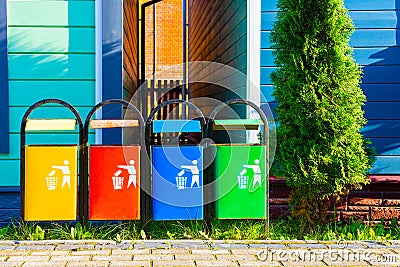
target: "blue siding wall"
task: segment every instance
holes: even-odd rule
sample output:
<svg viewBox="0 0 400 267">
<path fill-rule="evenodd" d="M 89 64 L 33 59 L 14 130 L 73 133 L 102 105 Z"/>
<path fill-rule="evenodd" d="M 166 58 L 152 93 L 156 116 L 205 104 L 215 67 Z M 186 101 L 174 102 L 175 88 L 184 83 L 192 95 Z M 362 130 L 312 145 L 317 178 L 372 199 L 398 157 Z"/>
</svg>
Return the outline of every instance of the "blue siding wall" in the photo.
<svg viewBox="0 0 400 267">
<path fill-rule="evenodd" d="M 8 75 L 7 52 L 7 21 L 6 4 L 6 0 L 0 0 L 0 153 L 9 153 L 9 107 L 8 84 Z"/>
<path fill-rule="evenodd" d="M 115 99 L 123 99 L 123 54 L 122 50 L 123 40 L 123 16 L 122 12 L 123 2 L 122 0 L 103 0 L 102 3 L 102 53 L 102 85 L 103 89 L 102 94 L 102 100 Z M 103 131 L 102 140 L 103 144 L 121 144 L 121 129 L 107 129 L 107 132 Z M 107 119 L 120 118 L 122 114 L 122 107 L 118 105 L 114 105 L 112 106 L 107 106 L 102 109 L 102 118 Z"/>
<path fill-rule="evenodd" d="M 21 119 L 27 108 L 37 101 L 46 98 L 60 98 L 75 106 L 84 119 L 89 109 L 95 105 L 95 14 L 94 1 L 85 0 L 64 1 L 27 0 L 23 1 L 7 0 L 8 37 L 9 97 L 10 127 L 9 131 L 10 143 L 10 150 L 8 154 L 0 154 L 0 169 L 4 175 L 0 176 L 0 186 L 14 187 L 19 185 L 19 144 Z M 27 144 L 79 143 L 77 133 L 66 133 L 58 134 L 28 134 Z M 53 117 L 62 117 L 73 118 L 72 114 L 67 109 L 57 106 L 45 106 L 32 113 L 32 117 L 46 118 Z M 2 209 L 0 198 L 0 210 Z M 14 207 L 11 203 L 9 207 Z"/>
<path fill-rule="evenodd" d="M 368 123 L 363 129 L 364 135 L 372 140 L 378 154 L 376 163 L 371 170 L 371 174 L 400 174 L 400 64 L 400 0 L 345 0 L 345 6 L 349 9 L 350 15 L 354 21 L 356 30 L 351 39 L 351 44 L 354 48 L 354 55 L 357 62 L 362 65 L 364 71 L 362 88 L 367 97 L 367 103 L 364 109 Z M 277 106 L 272 96 L 273 87 L 270 80 L 269 75 L 274 69 L 274 65 L 270 46 L 269 35 L 275 20 L 276 12 L 276 0 L 262 0 L 261 65 L 261 90 L 265 97 L 264 102 L 268 102 L 273 106 Z"/>
</svg>

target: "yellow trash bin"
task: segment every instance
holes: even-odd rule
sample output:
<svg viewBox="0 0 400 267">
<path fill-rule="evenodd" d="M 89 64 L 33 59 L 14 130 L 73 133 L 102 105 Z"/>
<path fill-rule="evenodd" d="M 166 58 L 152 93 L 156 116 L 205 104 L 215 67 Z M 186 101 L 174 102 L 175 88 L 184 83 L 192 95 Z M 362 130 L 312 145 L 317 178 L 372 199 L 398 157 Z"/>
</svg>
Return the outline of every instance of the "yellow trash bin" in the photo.
<svg viewBox="0 0 400 267">
<path fill-rule="evenodd" d="M 24 204 L 25 208 L 24 217 L 24 221 L 49 221 L 76 220 L 77 216 L 77 175 L 78 145 L 29 145 L 25 147 L 25 191 Z"/>
<path fill-rule="evenodd" d="M 23 116 L 21 123 L 20 148 L 20 156 L 21 218 L 25 221 L 68 221 L 77 219 L 78 189 L 78 152 L 79 154 L 80 166 L 79 170 L 83 169 L 82 163 L 83 153 L 83 126 L 81 117 L 75 108 L 65 101 L 58 99 L 43 99 L 30 106 Z M 26 145 L 26 132 L 34 132 L 44 134 L 52 134 L 56 131 L 74 131 L 79 137 L 79 144 L 44 144 Z M 56 104 L 61 105 L 67 109 L 74 115 L 73 118 L 58 118 L 58 112 L 48 112 L 49 118 L 29 118 L 32 112 L 39 107 L 46 104 Z M 85 186 L 80 185 L 81 193 L 86 191 Z"/>
</svg>

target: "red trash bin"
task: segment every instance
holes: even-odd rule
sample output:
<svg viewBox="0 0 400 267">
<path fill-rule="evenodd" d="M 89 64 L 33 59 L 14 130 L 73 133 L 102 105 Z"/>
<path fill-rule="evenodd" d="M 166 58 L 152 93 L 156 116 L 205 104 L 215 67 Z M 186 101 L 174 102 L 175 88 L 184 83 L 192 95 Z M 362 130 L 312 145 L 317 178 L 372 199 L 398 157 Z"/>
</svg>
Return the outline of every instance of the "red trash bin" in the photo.
<svg viewBox="0 0 400 267">
<path fill-rule="evenodd" d="M 89 188 L 81 194 L 87 194 L 81 197 L 84 209 L 82 211 L 89 220 L 137 220 L 141 218 L 140 200 L 141 194 L 141 174 L 145 173 L 142 168 L 141 155 L 144 142 L 143 137 L 144 121 L 138 109 L 130 103 L 123 100 L 114 99 L 104 101 L 96 105 L 89 113 L 85 121 L 84 134 L 85 139 L 83 143 L 88 144 L 89 126 L 91 129 L 114 128 L 139 127 L 139 142 L 119 145 L 95 144 L 89 146 L 85 146 L 85 157 L 89 167 L 86 166 L 84 174 L 84 187 Z M 120 104 L 133 111 L 136 115 L 137 119 L 90 120 L 92 116 L 99 108 L 109 104 Z"/>
<path fill-rule="evenodd" d="M 136 220 L 140 218 L 140 185 L 140 145 L 122 146 L 104 146 L 94 145 L 89 148 L 90 156 L 90 162 L 89 207 L 89 220 Z"/>
</svg>

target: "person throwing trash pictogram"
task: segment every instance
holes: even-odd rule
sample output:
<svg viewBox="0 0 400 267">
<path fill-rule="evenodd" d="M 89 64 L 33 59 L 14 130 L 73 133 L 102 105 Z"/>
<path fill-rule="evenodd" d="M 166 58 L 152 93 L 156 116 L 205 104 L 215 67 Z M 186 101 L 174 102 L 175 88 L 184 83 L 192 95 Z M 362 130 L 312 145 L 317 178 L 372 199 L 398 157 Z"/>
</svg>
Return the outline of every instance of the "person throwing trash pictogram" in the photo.
<svg viewBox="0 0 400 267">
<path fill-rule="evenodd" d="M 198 163 L 197 160 L 193 160 L 192 163 L 194 165 L 182 165 L 181 168 L 184 169 L 189 170 L 192 174 L 191 188 L 193 187 L 196 182 L 198 188 L 199 186 L 199 170 L 197 164 Z"/>
<path fill-rule="evenodd" d="M 130 160 L 129 163 L 129 165 L 118 165 L 118 168 L 122 169 L 126 169 L 129 175 L 128 183 L 127 188 L 129 188 L 132 183 L 136 189 L 136 177 L 137 172 L 135 166 L 135 162 L 134 160 Z"/>
<path fill-rule="evenodd" d="M 68 164 L 69 166 L 69 161 L 67 160 L 64 161 L 64 166 L 52 166 L 53 169 L 58 169 L 62 171 L 63 175 L 62 189 L 67 183 L 69 189 L 70 187 L 70 170 Z"/>
<path fill-rule="evenodd" d="M 247 171 L 246 168 L 249 168 L 253 170 L 254 175 L 253 184 L 252 186 L 254 187 L 258 182 L 261 187 L 262 180 L 261 182 L 261 169 L 259 165 L 260 161 L 257 159 L 254 161 L 255 165 L 243 165 L 243 169 L 244 168 L 240 173 L 240 175 L 244 175 Z"/>
</svg>

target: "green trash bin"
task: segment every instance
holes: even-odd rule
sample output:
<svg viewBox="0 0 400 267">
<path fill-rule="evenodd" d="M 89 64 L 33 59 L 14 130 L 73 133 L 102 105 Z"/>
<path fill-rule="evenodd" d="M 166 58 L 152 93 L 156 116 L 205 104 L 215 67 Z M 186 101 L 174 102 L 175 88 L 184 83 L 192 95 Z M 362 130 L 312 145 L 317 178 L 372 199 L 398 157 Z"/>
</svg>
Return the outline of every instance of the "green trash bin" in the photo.
<svg viewBox="0 0 400 267">
<path fill-rule="evenodd" d="M 266 164 L 266 145 L 260 145 L 253 146 L 249 145 L 216 145 L 215 173 L 216 177 L 216 189 L 215 216 L 220 219 L 265 219 L 267 215 L 267 209 L 266 205 L 267 199 Z M 237 156 L 239 155 L 247 155 L 245 156 Z"/>
<path fill-rule="evenodd" d="M 216 108 L 210 116 L 208 131 L 212 138 L 212 132 L 219 130 L 259 130 L 263 124 L 264 129 L 260 144 L 214 144 L 216 153 L 214 164 L 215 194 L 214 216 L 219 219 L 267 219 L 268 217 L 268 144 L 268 125 L 264 114 L 254 103 L 244 100 L 230 100 Z M 260 113 L 261 120 L 246 119 L 230 120 L 218 120 L 214 119 L 218 112 L 225 106 L 234 104 L 244 104 L 249 105 Z"/>
</svg>

